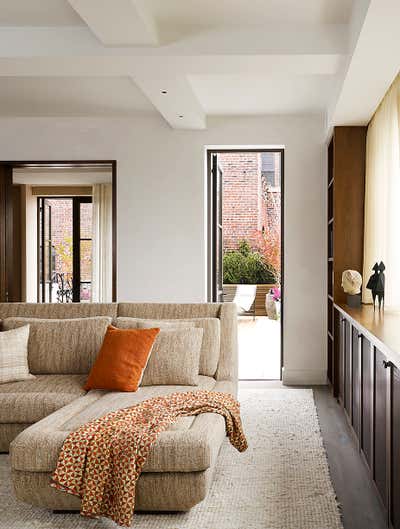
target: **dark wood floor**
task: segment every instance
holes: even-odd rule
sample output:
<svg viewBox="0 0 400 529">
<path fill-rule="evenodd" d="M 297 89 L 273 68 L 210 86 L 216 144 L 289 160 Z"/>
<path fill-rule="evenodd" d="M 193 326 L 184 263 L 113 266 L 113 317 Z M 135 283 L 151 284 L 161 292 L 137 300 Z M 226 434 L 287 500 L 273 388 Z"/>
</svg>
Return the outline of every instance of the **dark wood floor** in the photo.
<svg viewBox="0 0 400 529">
<path fill-rule="evenodd" d="M 351 432 L 341 408 L 325 386 L 315 386 L 313 388 L 324 443 L 327 453 L 332 481 L 341 507 L 344 529 L 387 529 L 384 515 L 365 466 L 352 439 Z M 240 387 L 257 387 L 274 388 L 283 387 L 280 382 L 244 382 L 240 382 Z"/>
<path fill-rule="evenodd" d="M 345 418 L 343 411 L 326 387 L 313 388 L 324 442 L 328 457 L 332 480 L 339 501 L 342 507 L 344 529 L 383 529 L 387 527 L 384 514 L 369 477 L 367 469 L 360 456 L 351 435 L 351 431 Z"/>
</svg>

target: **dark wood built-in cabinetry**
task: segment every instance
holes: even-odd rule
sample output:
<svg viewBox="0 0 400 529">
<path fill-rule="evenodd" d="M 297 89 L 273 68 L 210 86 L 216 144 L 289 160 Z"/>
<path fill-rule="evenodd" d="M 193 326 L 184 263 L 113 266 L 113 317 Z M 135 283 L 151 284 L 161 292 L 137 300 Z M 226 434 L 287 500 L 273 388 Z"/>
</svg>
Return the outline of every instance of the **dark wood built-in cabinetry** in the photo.
<svg viewBox="0 0 400 529">
<path fill-rule="evenodd" d="M 335 127 L 328 149 L 327 219 L 327 318 L 327 342 L 328 376 L 334 395 L 341 405 L 350 425 L 361 456 L 365 462 L 387 518 L 387 524 L 390 529 L 400 529 L 400 314 L 386 310 L 382 312 L 374 311 L 372 306 L 363 305 L 359 308 L 351 308 L 346 305 L 346 296 L 341 286 L 341 277 L 344 270 L 351 269 L 362 271 L 363 251 L 366 127 Z"/>
<path fill-rule="evenodd" d="M 334 304 L 334 318 L 337 323 L 334 342 L 338 339 L 338 399 L 351 426 L 355 441 L 358 445 L 360 453 L 368 468 L 383 508 L 386 512 L 388 525 L 392 529 L 400 529 L 400 331 L 400 313 L 387 311 L 380 313 L 371 306 L 364 305 L 359 308 L 350 308 L 343 304 Z"/>
<path fill-rule="evenodd" d="M 334 303 L 344 303 L 346 298 L 341 286 L 341 280 L 342 272 L 347 269 L 362 270 L 363 252 L 365 165 L 366 139 L 366 127 L 357 127 L 345 126 L 335 128 L 328 149 L 327 216 L 327 258 L 327 276 L 328 292 L 327 307 L 328 323 L 327 327 L 328 355 L 328 378 L 334 389 L 334 394 L 338 397 L 338 366 L 339 351 L 334 349 L 334 335 L 338 330 L 333 308 Z M 337 339 L 335 347 L 340 347 Z M 346 339 L 351 340 L 349 335 Z"/>
</svg>

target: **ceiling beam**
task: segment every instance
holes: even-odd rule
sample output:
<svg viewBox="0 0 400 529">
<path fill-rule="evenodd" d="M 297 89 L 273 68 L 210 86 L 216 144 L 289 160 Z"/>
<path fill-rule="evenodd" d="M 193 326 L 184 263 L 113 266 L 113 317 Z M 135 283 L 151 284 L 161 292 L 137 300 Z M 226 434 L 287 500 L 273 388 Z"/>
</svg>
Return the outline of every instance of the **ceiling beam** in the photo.
<svg viewBox="0 0 400 529">
<path fill-rule="evenodd" d="M 257 75 L 280 75 L 287 78 L 293 75 L 318 75 L 333 76 L 339 71 L 343 57 L 339 55 L 269 55 L 247 56 L 239 55 L 205 56 L 137 56 L 133 57 L 125 56 L 102 56 L 18 57 L 2 57 L 0 52 L 0 76 L 34 76 L 63 77 L 72 76 L 109 77 L 118 76 L 145 77 L 161 79 L 178 77 L 184 75 Z"/>
<path fill-rule="evenodd" d="M 204 111 L 195 95 L 189 82 L 186 77 L 182 76 L 171 78 L 155 78 L 135 76 L 134 81 L 173 129 L 197 129 L 201 130 L 206 128 L 206 116 Z"/>
<path fill-rule="evenodd" d="M 231 28 L 205 31 L 200 34 L 188 36 L 181 40 L 158 46 L 145 45 L 133 47 L 126 46 L 105 46 L 110 40 L 103 35 L 101 42 L 86 28 L 0 28 L 0 76 L 37 77 L 109 77 L 118 76 L 131 78 L 138 86 L 171 126 L 178 129 L 202 129 L 206 127 L 205 113 L 194 92 L 189 79 L 195 76 L 248 76 L 280 76 L 290 81 L 291 76 L 328 76 L 333 78 L 341 68 L 347 48 L 347 43 L 344 26 L 327 26 L 325 32 L 315 28 L 296 28 L 295 32 L 292 27 L 268 28 Z M 93 5 L 93 0 L 71 0 L 74 4 L 82 6 Z M 107 2 L 108 6 L 115 6 L 114 2 Z"/>
<path fill-rule="evenodd" d="M 341 86 L 338 92 L 336 103 L 328 117 L 328 127 L 334 125 L 364 125 L 368 123 L 386 91 L 399 71 L 400 43 L 400 34 L 397 23 L 400 19 L 400 0 L 371 0 L 368 4 L 363 23 L 361 28 Z"/>
<path fill-rule="evenodd" d="M 190 35 L 180 41 L 156 46 L 143 45 L 134 47 L 124 45 L 116 46 L 107 46 L 100 42 L 87 27 L 67 27 L 61 28 L 45 27 L 0 27 L 0 55 L 8 57 L 19 56 L 33 57 L 38 56 L 68 56 L 72 55 L 91 56 L 156 56 L 160 57 L 177 56 L 219 56 L 240 55 L 244 56 L 267 55 L 321 55 L 325 56 L 336 55 L 346 55 L 348 52 L 346 27 L 339 25 L 329 25 L 322 28 L 297 27 L 295 31 L 289 26 L 266 28 L 234 28 L 218 31 L 214 29 L 195 35 Z"/>
<path fill-rule="evenodd" d="M 121 46 L 154 45 L 158 45 L 158 34 L 155 22 L 150 13 L 146 11 L 143 5 L 136 0 L 67 0 L 78 14 L 85 22 L 100 42 L 107 46 Z"/>
</svg>

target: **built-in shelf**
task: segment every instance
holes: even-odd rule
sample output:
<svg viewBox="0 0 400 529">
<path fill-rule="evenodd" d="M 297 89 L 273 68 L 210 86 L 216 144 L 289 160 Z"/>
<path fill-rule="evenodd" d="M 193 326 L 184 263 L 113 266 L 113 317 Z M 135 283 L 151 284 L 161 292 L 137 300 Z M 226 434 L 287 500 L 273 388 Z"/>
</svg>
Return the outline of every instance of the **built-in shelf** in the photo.
<svg viewBox="0 0 400 529">
<path fill-rule="evenodd" d="M 341 278 L 344 270 L 351 269 L 361 271 L 363 258 L 364 192 L 366 127 L 343 126 L 334 128 L 333 135 L 328 147 L 327 160 L 328 164 L 326 179 L 327 183 L 326 198 L 327 210 L 326 214 L 327 254 L 326 268 L 327 274 L 327 342 L 328 378 L 332 385 L 334 396 L 338 395 L 339 352 L 340 340 L 338 336 L 338 310 L 334 311 L 334 304 L 346 302 L 346 296 L 341 286 Z"/>
</svg>

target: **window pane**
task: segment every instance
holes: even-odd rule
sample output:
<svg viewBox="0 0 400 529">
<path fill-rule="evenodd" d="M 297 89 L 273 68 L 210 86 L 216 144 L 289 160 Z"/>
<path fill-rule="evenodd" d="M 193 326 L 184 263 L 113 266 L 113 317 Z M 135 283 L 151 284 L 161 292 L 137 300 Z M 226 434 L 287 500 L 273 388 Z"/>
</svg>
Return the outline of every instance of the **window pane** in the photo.
<svg viewBox="0 0 400 529">
<path fill-rule="evenodd" d="M 45 220 L 44 223 L 44 279 L 47 284 L 50 279 L 50 265 L 49 258 L 50 254 L 49 249 L 51 243 L 50 238 L 50 228 L 51 208 L 45 200 L 44 209 Z M 48 299 L 45 300 L 48 301 Z"/>
<path fill-rule="evenodd" d="M 92 203 L 80 203 L 80 238 L 92 238 Z"/>
<path fill-rule="evenodd" d="M 80 285 L 80 301 L 83 302 L 90 302 L 91 300 L 91 287 L 92 287 L 91 283 L 84 283 Z"/>
<path fill-rule="evenodd" d="M 278 152 L 266 152 L 261 154 L 261 174 L 266 184 L 272 187 L 276 187 L 280 186 L 280 176 L 281 154 Z"/>
<path fill-rule="evenodd" d="M 47 200 L 51 208 L 51 234 L 52 256 L 52 278 L 55 290 L 59 288 L 59 284 L 63 281 L 66 282 L 72 280 L 73 264 L 73 216 L 72 199 L 66 198 L 53 198 Z"/>
<path fill-rule="evenodd" d="M 91 281 L 92 275 L 92 240 L 84 240 L 80 242 L 80 264 L 81 278 L 80 278 L 82 282 L 87 281 Z"/>
</svg>

